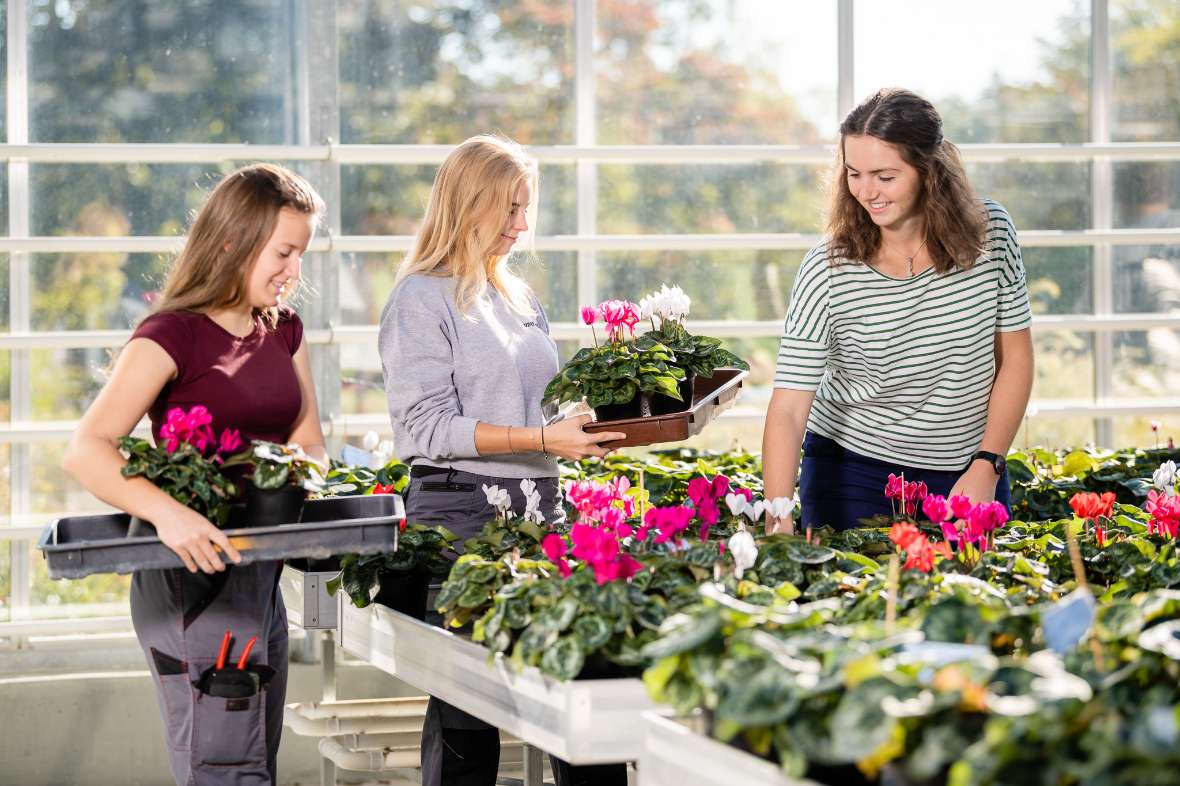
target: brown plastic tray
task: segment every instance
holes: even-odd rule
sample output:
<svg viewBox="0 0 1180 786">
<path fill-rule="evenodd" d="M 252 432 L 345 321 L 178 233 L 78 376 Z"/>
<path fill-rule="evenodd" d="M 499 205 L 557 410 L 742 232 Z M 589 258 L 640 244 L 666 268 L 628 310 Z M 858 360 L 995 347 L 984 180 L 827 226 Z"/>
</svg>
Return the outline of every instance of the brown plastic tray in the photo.
<svg viewBox="0 0 1180 786">
<path fill-rule="evenodd" d="M 655 416 L 594 422 L 585 426 L 584 431 L 591 433 L 607 431 L 618 431 L 627 433 L 626 438 L 600 444 L 612 448 L 643 446 L 660 443 L 682 441 L 697 434 L 719 414 L 732 406 L 737 398 L 748 371 L 736 369 L 717 369 L 711 377 L 695 377 L 692 405 L 684 411 Z"/>
</svg>

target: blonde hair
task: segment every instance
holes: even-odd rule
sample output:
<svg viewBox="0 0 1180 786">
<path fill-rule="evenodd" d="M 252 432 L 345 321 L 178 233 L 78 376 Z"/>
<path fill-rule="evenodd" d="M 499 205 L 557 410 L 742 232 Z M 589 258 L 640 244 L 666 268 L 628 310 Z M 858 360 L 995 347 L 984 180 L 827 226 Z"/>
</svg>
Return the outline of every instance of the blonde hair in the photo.
<svg viewBox="0 0 1180 786">
<path fill-rule="evenodd" d="M 478 135 L 463 142 L 448 155 L 435 177 L 425 214 L 411 250 L 398 270 L 394 287 L 413 274 L 454 278 L 454 299 L 461 313 L 466 314 L 471 305 L 485 294 L 489 281 L 517 313 L 531 317 L 535 312 L 530 303 L 531 290 L 525 282 L 509 268 L 506 257 L 494 253 L 520 184 L 528 182 L 536 200 L 538 174 L 536 161 L 517 143 L 497 136 Z"/>
<path fill-rule="evenodd" d="M 195 311 L 239 306 L 246 296 L 247 281 L 257 259 L 274 231 L 281 208 L 290 208 L 319 219 L 325 211 L 323 200 L 304 178 L 280 166 L 264 163 L 243 166 L 226 176 L 217 185 L 196 214 L 182 250 L 172 264 L 153 313 L 188 310 Z M 274 326 L 278 319 L 278 307 L 258 311 Z"/>
</svg>

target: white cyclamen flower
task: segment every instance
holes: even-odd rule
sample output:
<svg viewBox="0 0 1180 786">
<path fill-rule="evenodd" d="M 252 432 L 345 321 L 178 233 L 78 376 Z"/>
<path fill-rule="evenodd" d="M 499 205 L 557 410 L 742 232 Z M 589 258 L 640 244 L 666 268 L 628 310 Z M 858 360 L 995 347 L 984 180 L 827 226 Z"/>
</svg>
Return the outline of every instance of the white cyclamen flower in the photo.
<svg viewBox="0 0 1180 786">
<path fill-rule="evenodd" d="M 766 502 L 766 508 L 775 519 L 782 519 L 792 514 L 796 504 L 796 500 L 792 497 L 778 497 Z"/>
<path fill-rule="evenodd" d="M 502 489 L 497 485 L 489 486 L 483 483 L 482 488 L 490 505 L 498 510 L 501 515 L 510 510 L 511 504 L 511 499 L 507 489 Z"/>
<path fill-rule="evenodd" d="M 669 287 L 663 283 L 660 289 L 641 299 L 639 303 L 641 318 L 659 317 L 663 321 L 683 322 L 687 318 L 691 304 L 691 300 L 679 286 Z"/>
<path fill-rule="evenodd" d="M 1152 480 L 1153 485 L 1158 489 L 1165 492 L 1169 496 L 1175 496 L 1175 485 L 1177 473 L 1177 467 L 1174 461 L 1169 460 L 1165 462 L 1153 473 Z"/>
<path fill-rule="evenodd" d="M 732 534 L 728 541 L 728 549 L 734 560 L 736 578 L 741 579 L 744 571 L 752 567 L 757 562 L 758 550 L 753 535 L 743 528 Z"/>
<path fill-rule="evenodd" d="M 766 503 L 762 500 L 758 500 L 750 504 L 747 504 L 743 512 L 753 523 L 761 519 L 766 510 Z"/>
<path fill-rule="evenodd" d="M 380 441 L 379 434 L 374 430 L 370 430 L 363 437 L 362 445 L 365 450 L 371 452 L 378 448 Z"/>
<path fill-rule="evenodd" d="M 527 498 L 536 493 L 536 483 L 532 479 L 526 478 L 521 480 L 520 485 L 521 490 L 525 496 Z"/>
<path fill-rule="evenodd" d="M 738 516 L 742 515 L 750 504 L 743 494 L 730 493 L 725 496 L 725 502 L 730 511 L 733 516 Z"/>
</svg>

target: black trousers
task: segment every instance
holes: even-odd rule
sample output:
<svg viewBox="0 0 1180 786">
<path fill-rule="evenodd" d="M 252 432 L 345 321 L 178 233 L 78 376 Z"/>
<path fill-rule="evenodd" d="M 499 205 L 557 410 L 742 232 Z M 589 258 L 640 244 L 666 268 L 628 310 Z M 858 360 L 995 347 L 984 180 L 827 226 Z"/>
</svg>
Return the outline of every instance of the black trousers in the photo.
<svg viewBox="0 0 1180 786">
<path fill-rule="evenodd" d="M 847 449 L 828 438 L 809 431 L 805 434 L 799 485 L 802 526 L 828 526 L 840 530 L 858 527 L 860 519 L 892 514 L 892 503 L 883 493 L 889 474 L 904 474 L 905 480 L 926 482 L 930 494 L 947 496 L 966 468 L 941 471 L 900 465 L 865 456 Z M 995 499 L 1010 510 L 1010 488 L 1008 475 L 1006 471 L 997 481 Z"/>
<path fill-rule="evenodd" d="M 494 786 L 499 766 L 500 743 L 498 729 L 435 697 L 430 697 L 422 735 L 422 786 Z M 459 535 L 460 542 L 475 535 L 496 513 L 487 501 L 482 485 L 496 485 L 509 492 L 514 510 L 524 510 L 524 497 L 519 478 L 500 478 L 438 468 L 417 466 L 412 469 L 410 485 L 406 493 L 407 519 L 415 523 L 441 524 Z M 550 756 L 557 786 L 627 786 L 626 765 L 574 766 Z M 558 479 L 551 477 L 534 479 L 542 499 L 540 507 L 549 525 L 564 521 Z M 428 609 L 426 620 L 441 625 L 441 620 Z"/>
</svg>

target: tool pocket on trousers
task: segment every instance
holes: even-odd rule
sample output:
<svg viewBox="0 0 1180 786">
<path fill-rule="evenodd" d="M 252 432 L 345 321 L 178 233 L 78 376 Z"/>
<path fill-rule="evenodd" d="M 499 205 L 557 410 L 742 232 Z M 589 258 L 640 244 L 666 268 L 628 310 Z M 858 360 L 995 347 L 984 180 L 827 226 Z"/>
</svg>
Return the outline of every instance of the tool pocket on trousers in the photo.
<svg viewBox="0 0 1180 786">
<path fill-rule="evenodd" d="M 191 687 L 195 698 L 193 741 L 193 759 L 196 767 L 266 767 L 267 757 L 265 722 L 266 691 L 264 687 L 249 697 L 229 698 L 204 694 Z"/>
</svg>

